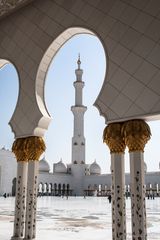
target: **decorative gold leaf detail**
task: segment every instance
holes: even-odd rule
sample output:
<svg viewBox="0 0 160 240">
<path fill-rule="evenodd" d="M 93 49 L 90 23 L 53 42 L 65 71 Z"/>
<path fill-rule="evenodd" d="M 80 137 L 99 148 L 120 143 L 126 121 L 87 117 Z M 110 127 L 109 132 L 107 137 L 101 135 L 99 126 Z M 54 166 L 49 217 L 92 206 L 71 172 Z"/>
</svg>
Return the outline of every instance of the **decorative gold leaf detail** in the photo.
<svg viewBox="0 0 160 240">
<path fill-rule="evenodd" d="M 17 159 L 17 161 L 26 161 L 31 160 L 35 161 L 36 160 L 38 161 L 40 156 L 45 150 L 46 149 L 45 144 L 43 138 L 35 136 L 30 136 L 32 137 L 20 138 L 16 139 L 13 144 L 12 149 L 12 153 L 13 151 Z"/>
<path fill-rule="evenodd" d="M 125 142 L 129 149 L 129 152 L 140 151 L 144 151 L 145 144 L 147 143 L 151 136 L 151 133 L 149 125 L 144 121 L 142 120 L 131 120 L 126 122 L 125 122 L 123 126 L 122 130 L 124 137 Z"/>
<path fill-rule="evenodd" d="M 103 141 L 107 144 L 110 149 L 110 152 L 113 153 L 124 153 L 126 145 L 125 147 L 125 144 L 124 139 L 122 133 L 122 129 L 123 123 L 111 123 L 104 129 L 103 136 Z"/>
<path fill-rule="evenodd" d="M 28 160 L 39 160 L 39 159 L 41 155 L 45 150 L 46 149 L 45 144 L 45 143 L 42 137 L 30 136 L 32 137 L 28 137 L 28 146 L 27 144 L 28 152 Z"/>
<path fill-rule="evenodd" d="M 24 162 L 28 161 L 27 153 L 27 149 L 26 147 L 27 143 L 26 138 L 19 138 L 15 140 L 12 146 L 12 151 L 15 155 L 18 162 L 20 161 L 24 161 Z"/>
</svg>

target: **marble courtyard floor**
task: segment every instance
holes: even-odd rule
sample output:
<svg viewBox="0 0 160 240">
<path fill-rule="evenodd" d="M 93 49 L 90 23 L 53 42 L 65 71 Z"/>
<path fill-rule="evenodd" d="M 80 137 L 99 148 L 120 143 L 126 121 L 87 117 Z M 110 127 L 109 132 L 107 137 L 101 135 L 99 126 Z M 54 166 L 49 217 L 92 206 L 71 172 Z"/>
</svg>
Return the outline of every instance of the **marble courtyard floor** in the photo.
<svg viewBox="0 0 160 240">
<path fill-rule="evenodd" d="M 85 199 L 82 197 L 69 197 L 68 199 L 59 197 L 39 197 L 38 200 L 37 228 L 37 240 L 43 240 L 41 239 L 50 240 L 56 239 L 59 240 L 64 240 L 68 239 L 73 240 L 111 240 L 111 204 L 108 203 L 108 199 L 104 197 L 105 198 L 88 197 Z M 0 197 L 0 240 L 10 240 L 13 232 L 13 225 L 14 203 L 15 199 L 11 197 L 7 198 Z M 157 199 L 151 200 L 146 199 L 147 211 L 147 224 L 148 240 L 160 240 L 160 198 L 155 198 Z M 127 240 L 131 240 L 131 228 L 130 199 L 126 199 L 127 225 Z"/>
</svg>

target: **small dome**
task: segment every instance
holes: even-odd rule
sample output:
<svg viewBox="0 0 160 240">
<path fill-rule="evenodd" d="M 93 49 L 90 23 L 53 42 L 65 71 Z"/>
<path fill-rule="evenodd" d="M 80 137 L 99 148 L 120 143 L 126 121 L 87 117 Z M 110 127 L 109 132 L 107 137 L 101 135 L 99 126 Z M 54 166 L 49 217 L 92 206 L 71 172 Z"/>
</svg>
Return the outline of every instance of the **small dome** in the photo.
<svg viewBox="0 0 160 240">
<path fill-rule="evenodd" d="M 5 150 L 6 152 L 6 149 L 4 145 L 1 149 L 1 150 Z"/>
<path fill-rule="evenodd" d="M 90 166 L 90 172 L 91 176 L 92 174 L 96 175 L 100 175 L 101 173 L 101 168 L 100 167 L 96 162 L 95 160 Z"/>
<path fill-rule="evenodd" d="M 54 172 L 57 173 L 67 173 L 67 169 L 65 165 L 62 161 L 61 159 L 59 162 L 54 164 Z"/>
<path fill-rule="evenodd" d="M 39 172 L 49 172 L 50 170 L 49 164 L 48 163 L 45 159 L 45 156 L 44 158 L 40 160 L 39 165 Z"/>
</svg>

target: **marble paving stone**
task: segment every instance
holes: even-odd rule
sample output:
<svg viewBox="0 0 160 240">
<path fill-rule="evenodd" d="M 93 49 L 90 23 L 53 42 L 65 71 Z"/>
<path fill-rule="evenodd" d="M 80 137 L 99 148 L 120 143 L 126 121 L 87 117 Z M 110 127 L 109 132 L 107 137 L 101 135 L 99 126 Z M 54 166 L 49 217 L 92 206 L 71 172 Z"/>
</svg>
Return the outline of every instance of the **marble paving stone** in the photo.
<svg viewBox="0 0 160 240">
<path fill-rule="evenodd" d="M 37 240 L 50 240 L 55 239 L 60 240 L 64 240 L 68 239 L 73 240 L 107 240 L 105 239 L 112 240 L 111 231 L 111 205 L 106 197 L 102 198 L 90 197 L 82 198 L 84 197 L 69 197 L 68 199 L 59 197 L 38 197 L 37 232 Z M 13 225 L 14 203 L 15 199 L 11 197 L 7 198 L 0 197 L 0 240 L 10 240 L 13 233 Z M 158 240 L 160 235 L 160 198 L 153 199 L 146 199 L 147 215 L 147 224 L 148 240 Z M 126 199 L 127 225 L 127 240 L 131 240 L 131 229 L 130 198 Z"/>
</svg>

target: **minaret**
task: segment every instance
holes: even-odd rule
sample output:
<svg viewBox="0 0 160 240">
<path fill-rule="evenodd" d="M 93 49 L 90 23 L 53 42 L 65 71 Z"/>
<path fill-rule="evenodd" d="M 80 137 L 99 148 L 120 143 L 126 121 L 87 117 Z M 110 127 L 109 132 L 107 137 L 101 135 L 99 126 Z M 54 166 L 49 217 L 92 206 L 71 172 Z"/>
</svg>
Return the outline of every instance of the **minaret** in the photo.
<svg viewBox="0 0 160 240">
<path fill-rule="evenodd" d="M 84 127 L 84 114 L 87 109 L 87 107 L 83 105 L 82 98 L 82 91 L 85 84 L 84 83 L 82 80 L 82 77 L 83 71 L 80 67 L 81 63 L 80 58 L 80 54 L 77 63 L 79 68 L 75 70 L 76 77 L 76 81 L 73 84 L 75 88 L 75 106 L 72 106 L 71 109 L 72 113 L 73 111 L 74 119 L 74 128 L 72 140 L 72 163 L 79 164 L 85 163 L 85 146 Z"/>
</svg>

